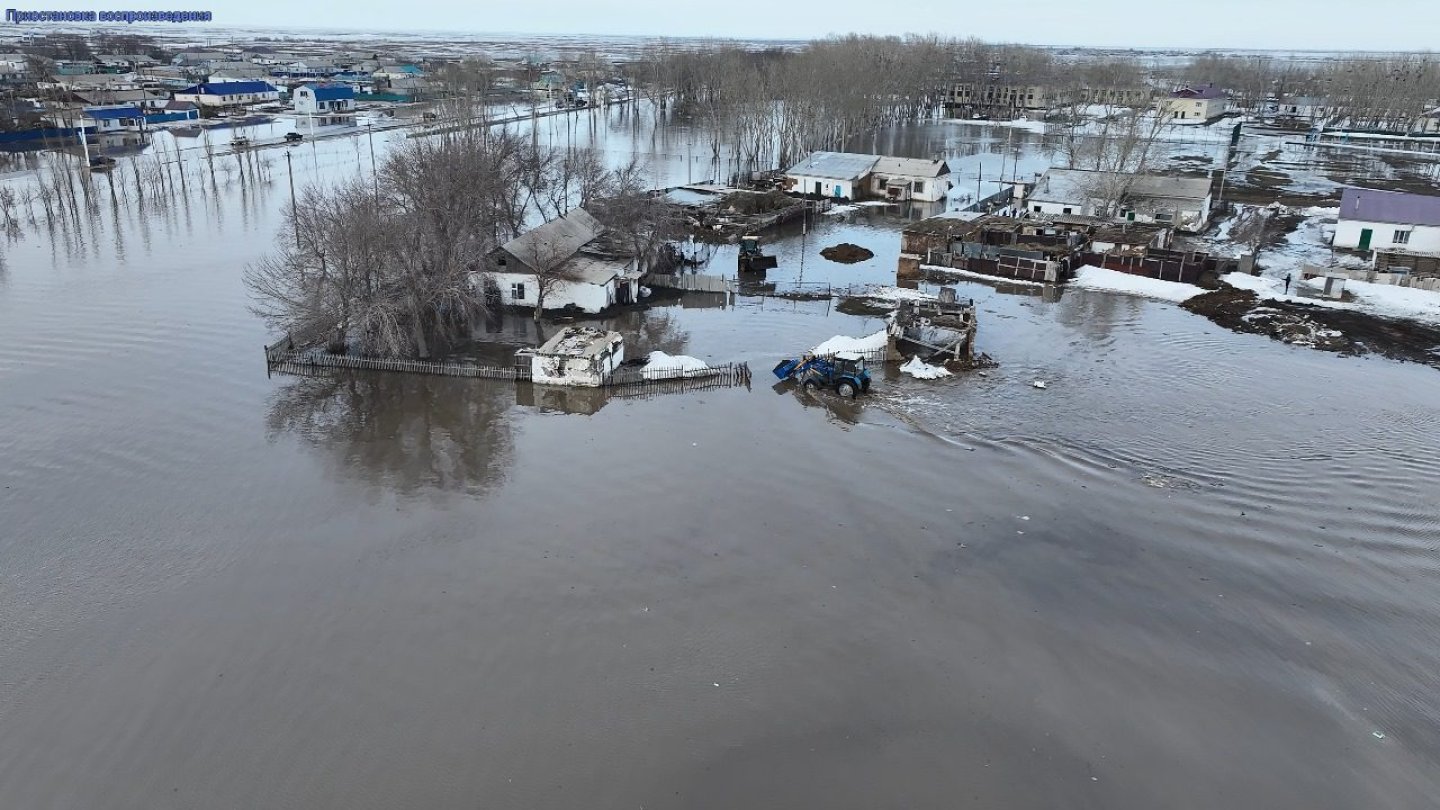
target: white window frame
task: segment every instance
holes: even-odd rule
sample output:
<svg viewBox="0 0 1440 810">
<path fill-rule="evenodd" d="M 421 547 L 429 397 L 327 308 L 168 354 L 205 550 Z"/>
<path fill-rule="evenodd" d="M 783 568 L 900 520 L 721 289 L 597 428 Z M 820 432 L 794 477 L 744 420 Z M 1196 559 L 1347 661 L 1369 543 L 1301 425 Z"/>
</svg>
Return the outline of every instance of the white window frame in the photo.
<svg viewBox="0 0 1440 810">
<path fill-rule="evenodd" d="M 526 301 L 526 286 L 524 282 L 512 282 L 511 289 L 511 297 L 512 301 Z"/>
<path fill-rule="evenodd" d="M 1396 229 L 1393 234 L 1392 243 L 1396 245 L 1407 245 L 1410 241 L 1412 231 L 1408 229 Z"/>
</svg>

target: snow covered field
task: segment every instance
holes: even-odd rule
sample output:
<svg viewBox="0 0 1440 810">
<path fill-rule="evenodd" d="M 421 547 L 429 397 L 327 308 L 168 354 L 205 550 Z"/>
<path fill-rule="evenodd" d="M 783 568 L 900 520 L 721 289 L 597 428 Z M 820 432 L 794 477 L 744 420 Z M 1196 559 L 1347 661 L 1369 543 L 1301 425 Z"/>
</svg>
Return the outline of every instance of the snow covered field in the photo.
<svg viewBox="0 0 1440 810">
<path fill-rule="evenodd" d="M 1078 270 L 1075 279 L 1070 286 L 1083 289 L 1127 294 L 1180 303 L 1206 291 L 1196 285 L 1157 280 L 1092 266 L 1085 266 Z"/>
</svg>

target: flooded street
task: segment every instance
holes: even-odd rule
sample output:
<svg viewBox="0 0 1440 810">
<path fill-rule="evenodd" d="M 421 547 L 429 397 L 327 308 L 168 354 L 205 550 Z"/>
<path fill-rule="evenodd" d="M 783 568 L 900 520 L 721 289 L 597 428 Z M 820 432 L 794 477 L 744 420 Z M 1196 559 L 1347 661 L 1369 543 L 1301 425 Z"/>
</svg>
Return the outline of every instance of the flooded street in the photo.
<svg viewBox="0 0 1440 810">
<path fill-rule="evenodd" d="M 859 404 L 771 389 L 770 366 L 835 334 L 864 335 L 883 325 L 819 302 L 740 297 L 734 306 L 660 305 L 615 316 L 637 354 L 656 349 L 754 367 L 754 387 L 615 399 L 491 381 L 380 374 L 335 378 L 267 377 L 261 347 L 271 337 L 252 313 L 240 273 L 273 245 L 288 192 L 284 153 L 270 149 L 265 172 L 190 180 L 193 193 L 167 203 L 102 200 L 94 218 L 32 229 L 4 245 L 0 298 L 0 806 L 20 808 L 730 808 L 734 807 L 1421 808 L 1440 791 L 1440 469 L 1440 374 L 1422 365 L 1335 356 L 1231 332 L 1167 303 L 1087 291 L 957 285 L 980 306 L 978 344 L 1000 367 L 927 383 L 886 371 Z M 826 218 L 774 242 L 777 285 L 893 283 L 902 214 L 874 208 Z M 616 157 L 645 152 L 663 184 L 704 178 L 679 127 L 646 128 L 614 109 L 596 143 Z M 936 121 L 877 135 L 878 148 L 950 154 L 999 166 L 1004 131 Z M 292 149 L 297 185 L 369 171 L 365 133 Z M 849 266 L 826 261 L 818 251 L 845 240 L 870 248 L 876 258 Z M 505 323 L 514 341 L 533 339 L 533 323 Z M 715 271 L 732 272 L 734 247 L 716 252 Z M 405 135 L 375 132 L 377 151 Z"/>
</svg>

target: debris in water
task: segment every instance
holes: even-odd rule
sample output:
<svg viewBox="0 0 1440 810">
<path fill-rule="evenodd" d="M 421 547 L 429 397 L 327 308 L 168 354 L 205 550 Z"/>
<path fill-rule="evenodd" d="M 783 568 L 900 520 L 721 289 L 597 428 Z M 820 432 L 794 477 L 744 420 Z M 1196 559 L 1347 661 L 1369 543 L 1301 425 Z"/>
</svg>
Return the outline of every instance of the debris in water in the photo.
<svg viewBox="0 0 1440 810">
<path fill-rule="evenodd" d="M 1377 731 L 1371 732 L 1375 738 L 1380 739 L 1384 739 L 1386 735 L 1381 732 Z"/>
<path fill-rule="evenodd" d="M 1037 389 L 1041 389 L 1042 390 L 1047 388 L 1047 383 L 1042 380 L 1036 380 L 1032 382 L 1032 386 Z"/>
<path fill-rule="evenodd" d="M 942 366 L 933 366 L 922 361 L 917 354 L 900 367 L 900 371 L 918 379 L 931 380 L 951 376 L 951 372 Z"/>
</svg>

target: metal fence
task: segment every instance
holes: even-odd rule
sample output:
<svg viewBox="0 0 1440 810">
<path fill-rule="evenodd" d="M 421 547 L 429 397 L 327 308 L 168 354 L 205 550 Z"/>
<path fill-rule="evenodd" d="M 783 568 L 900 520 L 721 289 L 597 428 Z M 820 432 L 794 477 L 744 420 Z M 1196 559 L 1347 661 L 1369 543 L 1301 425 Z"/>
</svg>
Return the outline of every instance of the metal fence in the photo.
<svg viewBox="0 0 1440 810">
<path fill-rule="evenodd" d="M 692 273 L 678 273 L 674 274 L 654 274 L 647 276 L 645 283 L 652 287 L 689 291 L 720 293 L 730 292 L 732 288 L 732 279 L 722 276 Z"/>
</svg>

